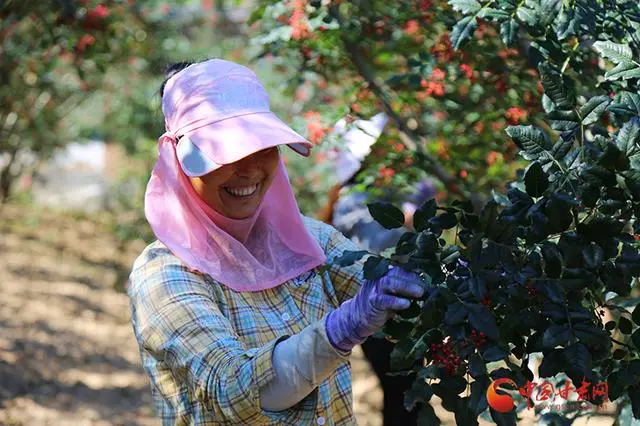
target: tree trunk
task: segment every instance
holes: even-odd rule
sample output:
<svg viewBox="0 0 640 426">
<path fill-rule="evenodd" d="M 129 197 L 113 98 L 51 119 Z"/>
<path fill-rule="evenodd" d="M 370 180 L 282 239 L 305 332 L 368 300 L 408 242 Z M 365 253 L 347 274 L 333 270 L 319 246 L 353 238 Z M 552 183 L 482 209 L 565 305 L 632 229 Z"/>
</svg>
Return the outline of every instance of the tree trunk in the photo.
<svg viewBox="0 0 640 426">
<path fill-rule="evenodd" d="M 9 156 L 9 161 L 5 166 L 0 172 L 0 204 L 6 203 L 11 193 L 16 177 L 19 176 L 19 173 L 12 173 L 12 169 L 17 157 L 18 149 L 13 149 L 8 152 Z"/>
<path fill-rule="evenodd" d="M 13 185 L 13 182 L 15 177 L 11 174 L 10 170 L 13 160 L 11 160 L 9 164 L 0 172 L 0 204 L 6 203 L 8 199 L 11 194 L 11 190 Z"/>
</svg>

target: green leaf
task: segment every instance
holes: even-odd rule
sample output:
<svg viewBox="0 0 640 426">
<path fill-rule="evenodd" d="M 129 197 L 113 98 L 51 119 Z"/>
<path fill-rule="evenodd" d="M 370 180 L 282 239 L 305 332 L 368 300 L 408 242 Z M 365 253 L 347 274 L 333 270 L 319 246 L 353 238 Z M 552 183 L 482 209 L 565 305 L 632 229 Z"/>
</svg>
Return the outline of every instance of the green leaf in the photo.
<svg viewBox="0 0 640 426">
<path fill-rule="evenodd" d="M 477 416 L 470 408 L 468 404 L 468 397 L 462 397 L 458 402 L 454 412 L 454 416 L 456 424 L 459 425 L 478 426 Z"/>
<path fill-rule="evenodd" d="M 575 35 L 580 23 L 577 15 L 574 9 L 570 8 L 563 8 L 556 18 L 557 19 L 556 24 L 557 32 L 556 32 L 558 40 L 563 40 L 570 36 Z"/>
<path fill-rule="evenodd" d="M 625 183 L 635 199 L 640 199 L 640 171 L 636 170 L 630 170 L 625 177 Z"/>
<path fill-rule="evenodd" d="M 466 16 L 456 23 L 451 32 L 451 40 L 453 45 L 456 50 L 460 48 L 463 42 L 464 42 L 472 37 L 477 25 L 475 16 Z"/>
<path fill-rule="evenodd" d="M 506 357 L 509 356 L 509 352 L 492 343 L 486 344 L 486 346 L 482 354 L 483 358 L 486 362 L 493 362 L 502 360 Z"/>
<path fill-rule="evenodd" d="M 498 426 L 517 426 L 517 414 L 516 410 L 506 413 L 501 413 L 494 410 L 490 408 L 490 416 L 494 423 Z"/>
<path fill-rule="evenodd" d="M 445 314 L 444 320 L 445 324 L 450 325 L 454 325 L 462 323 L 468 315 L 469 311 L 461 302 L 458 301 L 449 305 Z"/>
<path fill-rule="evenodd" d="M 617 114 L 623 114 L 640 115 L 640 94 L 627 91 L 622 91 L 617 94 L 615 98 L 614 103 L 609 109 L 613 112 Z"/>
<path fill-rule="evenodd" d="M 640 326 L 640 305 L 639 305 L 635 307 L 632 313 L 632 319 L 635 324 Z"/>
<path fill-rule="evenodd" d="M 437 416 L 433 408 L 430 404 L 425 404 L 419 409 L 416 422 L 418 426 L 441 426 L 441 421 Z"/>
<path fill-rule="evenodd" d="M 250 25 L 263 18 L 264 14 L 266 10 L 266 6 L 267 5 L 263 4 L 262 5 L 254 7 L 248 19 L 247 24 Z"/>
<path fill-rule="evenodd" d="M 639 328 L 632 334 L 631 339 L 631 340 L 637 349 L 640 351 L 640 328 Z"/>
<path fill-rule="evenodd" d="M 603 167 L 610 170 L 627 170 L 630 164 L 629 159 L 626 155 L 626 153 L 624 153 L 613 143 L 607 143 L 603 153 L 602 153 L 598 159 L 598 164 Z"/>
<path fill-rule="evenodd" d="M 398 74 L 392 76 L 385 81 L 386 84 L 393 88 L 394 87 L 403 83 L 406 78 L 407 78 L 407 74 Z"/>
<path fill-rule="evenodd" d="M 414 318 L 420 315 L 421 311 L 421 306 L 416 302 L 418 301 L 413 300 L 409 308 L 402 310 L 397 312 L 398 315 L 403 318 L 408 319 Z"/>
<path fill-rule="evenodd" d="M 575 383 L 584 377 L 590 376 L 592 371 L 592 362 L 591 355 L 585 344 L 579 342 L 571 345 L 563 350 L 562 355 L 564 359 L 564 367 L 567 374 Z"/>
<path fill-rule="evenodd" d="M 442 229 L 450 229 L 454 227 L 458 224 L 457 217 L 453 212 L 446 212 L 438 216 L 434 217 L 429 220 L 430 223 Z"/>
<path fill-rule="evenodd" d="M 471 383 L 471 394 L 468 401 L 468 405 L 472 412 L 477 416 L 484 412 L 488 406 L 488 402 L 486 396 L 487 389 L 490 383 L 489 376 L 483 375 L 475 378 L 474 382 Z"/>
<path fill-rule="evenodd" d="M 357 261 L 361 259 L 361 258 L 370 253 L 367 251 L 353 251 L 345 250 L 342 254 L 334 259 L 333 262 L 336 263 L 340 266 L 349 266 L 353 265 Z"/>
<path fill-rule="evenodd" d="M 612 357 L 612 358 L 616 360 L 620 360 L 624 358 L 627 354 L 627 351 L 623 349 L 617 349 L 613 352 Z"/>
<path fill-rule="evenodd" d="M 611 99 L 605 95 L 593 97 L 587 101 L 584 105 L 580 107 L 579 111 L 579 115 L 582 120 L 582 124 L 586 126 L 594 123 L 599 120 L 600 116 L 604 113 L 611 102 Z"/>
<path fill-rule="evenodd" d="M 555 159 L 559 160 L 563 160 L 570 151 L 574 144 L 574 138 L 571 136 L 567 137 L 561 136 L 556 142 L 553 146 L 552 151 L 551 149 L 551 154 Z"/>
<path fill-rule="evenodd" d="M 483 375 L 487 374 L 486 366 L 484 361 L 478 353 L 473 353 L 469 358 L 469 362 L 468 364 L 469 368 L 469 372 L 473 378 L 476 378 Z"/>
<path fill-rule="evenodd" d="M 510 13 L 504 10 L 493 8 L 485 7 L 478 13 L 478 17 L 483 19 L 492 20 L 498 22 L 507 19 L 511 17 Z"/>
<path fill-rule="evenodd" d="M 554 130 L 563 131 L 570 131 L 574 130 L 579 127 L 580 121 L 577 115 L 573 109 L 569 110 L 564 110 L 556 109 L 546 114 L 546 118 L 550 125 Z"/>
<path fill-rule="evenodd" d="M 564 345 L 570 341 L 572 335 L 571 333 L 571 329 L 565 326 L 557 325 L 554 324 L 545 330 L 543 337 L 543 347 L 546 349 L 552 349 L 560 345 Z"/>
<path fill-rule="evenodd" d="M 634 385 L 636 386 L 629 387 L 628 392 L 629 399 L 631 400 L 631 407 L 633 415 L 636 420 L 640 420 L 640 384 Z M 635 420 L 634 423 L 638 423 Z"/>
<path fill-rule="evenodd" d="M 545 272 L 549 278 L 557 278 L 560 276 L 562 269 L 562 254 L 556 244 L 550 243 L 546 243 L 542 245 L 542 255 L 544 260 L 545 266 Z"/>
<path fill-rule="evenodd" d="M 417 255 L 422 258 L 429 257 L 433 257 L 436 253 L 439 246 L 437 236 L 429 231 L 422 231 L 417 237 L 416 241 Z"/>
<path fill-rule="evenodd" d="M 514 44 L 516 40 L 518 34 L 519 26 L 518 21 L 514 19 L 509 19 L 509 20 L 502 22 L 500 26 L 500 35 L 502 40 L 505 45 L 510 46 Z"/>
<path fill-rule="evenodd" d="M 627 335 L 632 333 L 632 330 L 633 326 L 631 321 L 627 318 L 623 316 L 622 315 L 619 319 L 618 324 L 618 328 L 620 332 Z"/>
<path fill-rule="evenodd" d="M 385 335 L 389 336 L 393 339 L 398 340 L 405 339 L 412 330 L 413 328 L 413 323 L 406 321 L 398 321 L 391 319 L 384 324 L 382 331 Z M 406 351 L 405 355 L 409 353 L 411 348 L 413 347 L 414 343 L 411 343 L 410 347 Z M 401 345 L 396 345 L 397 348 Z"/>
<path fill-rule="evenodd" d="M 464 14 L 468 14 L 475 13 L 480 10 L 481 6 L 477 0 L 448 0 L 449 5 L 455 10 L 460 12 Z"/>
<path fill-rule="evenodd" d="M 549 352 L 545 353 L 543 358 L 538 368 L 540 378 L 541 377 L 549 377 L 554 376 L 562 370 L 564 363 L 564 361 L 562 353 L 563 349 L 554 349 Z"/>
<path fill-rule="evenodd" d="M 406 410 L 410 411 L 414 409 L 416 403 L 425 404 L 430 400 L 433 395 L 433 392 L 431 388 L 424 380 L 420 378 L 416 378 L 413 382 L 410 389 L 406 390 L 404 393 L 404 406 Z"/>
<path fill-rule="evenodd" d="M 509 126 L 506 130 L 506 132 L 514 141 L 518 147 L 522 150 L 521 155 L 527 160 L 539 160 L 551 158 L 549 151 L 551 148 L 551 144 L 547 136 L 540 128 L 532 126 Z"/>
<path fill-rule="evenodd" d="M 471 276 L 468 281 L 469 285 L 469 289 L 476 299 L 481 300 L 486 296 L 487 290 L 486 280 L 479 276 Z"/>
<path fill-rule="evenodd" d="M 616 80 L 621 79 L 625 80 L 633 78 L 640 78 L 640 65 L 634 62 L 626 61 L 619 64 L 611 70 L 605 73 L 605 79 L 612 81 Z"/>
<path fill-rule="evenodd" d="M 530 26 L 533 27 L 537 26 L 539 17 L 535 10 L 528 8 L 524 7 L 520 7 L 517 11 L 517 15 L 519 19 L 520 19 L 526 23 Z M 526 3 L 530 4 L 533 2 L 528 2 Z"/>
<path fill-rule="evenodd" d="M 593 45 L 596 50 L 603 57 L 609 59 L 615 63 L 618 64 L 625 61 L 629 61 L 633 59 L 633 53 L 631 49 L 628 45 L 624 44 L 619 44 L 608 41 L 596 41 Z"/>
<path fill-rule="evenodd" d="M 435 199 L 430 199 L 423 203 L 415 212 L 413 216 L 413 225 L 417 232 L 427 229 L 428 225 L 428 221 L 435 215 L 437 208 L 437 204 Z"/>
<path fill-rule="evenodd" d="M 370 280 L 375 280 L 380 278 L 384 276 L 387 272 L 389 270 L 390 260 L 386 258 L 374 256 L 370 256 L 366 261 L 363 268 L 364 272 L 364 278 Z"/>
<path fill-rule="evenodd" d="M 544 192 L 549 186 L 549 180 L 540 163 L 536 161 L 531 164 L 525 173 L 524 180 L 527 194 L 533 197 L 538 197 L 542 196 Z"/>
<path fill-rule="evenodd" d="M 440 254 L 440 260 L 442 264 L 447 265 L 456 262 L 460 256 L 460 249 L 457 245 L 453 245 L 445 248 Z"/>
<path fill-rule="evenodd" d="M 572 109 L 575 105 L 575 92 L 573 80 L 562 74 L 545 62 L 543 62 L 539 65 L 539 69 L 545 93 L 554 103 L 559 108 L 565 110 Z"/>
<path fill-rule="evenodd" d="M 417 378 L 419 378 L 423 380 L 426 379 L 433 379 L 440 378 L 442 373 L 441 368 L 435 365 L 432 364 L 425 367 L 421 368 L 417 375 Z"/>
<path fill-rule="evenodd" d="M 584 260 L 585 266 L 589 269 L 595 269 L 599 268 L 604 260 L 604 251 L 597 243 L 591 242 L 589 246 L 582 248 L 582 255 Z"/>
<path fill-rule="evenodd" d="M 402 211 L 391 204 L 376 202 L 367 205 L 369 211 L 372 217 L 386 229 L 393 229 L 401 227 L 404 225 L 404 215 Z"/>
<path fill-rule="evenodd" d="M 496 341 L 499 340 L 499 333 L 494 316 L 484 305 L 468 305 L 475 307 L 469 311 L 469 321 L 470 325 L 479 331 L 484 332 L 488 338 Z"/>
<path fill-rule="evenodd" d="M 616 138 L 616 144 L 618 148 L 629 156 L 636 152 L 640 143 L 640 117 L 633 117 L 628 121 L 626 122 L 620 130 Z"/>
</svg>

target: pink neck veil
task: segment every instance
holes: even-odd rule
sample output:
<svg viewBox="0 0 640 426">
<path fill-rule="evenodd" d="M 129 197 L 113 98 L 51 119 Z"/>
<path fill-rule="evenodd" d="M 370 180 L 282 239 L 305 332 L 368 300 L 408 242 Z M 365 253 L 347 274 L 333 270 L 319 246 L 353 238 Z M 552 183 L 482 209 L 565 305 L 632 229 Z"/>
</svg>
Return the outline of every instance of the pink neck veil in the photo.
<svg viewBox="0 0 640 426">
<path fill-rule="evenodd" d="M 179 164 L 175 145 L 171 139 L 163 135 L 160 139 L 158 148 L 159 156 L 146 189 L 145 198 L 145 215 L 157 238 L 190 268 L 209 275 L 215 280 L 236 291 L 245 292 L 259 291 L 275 287 L 325 262 L 326 257 L 318 242 L 310 235 L 304 226 L 284 165 L 280 161 L 273 181 L 256 212 L 249 218 L 238 220 L 225 217 L 213 210 L 197 194 Z"/>
</svg>

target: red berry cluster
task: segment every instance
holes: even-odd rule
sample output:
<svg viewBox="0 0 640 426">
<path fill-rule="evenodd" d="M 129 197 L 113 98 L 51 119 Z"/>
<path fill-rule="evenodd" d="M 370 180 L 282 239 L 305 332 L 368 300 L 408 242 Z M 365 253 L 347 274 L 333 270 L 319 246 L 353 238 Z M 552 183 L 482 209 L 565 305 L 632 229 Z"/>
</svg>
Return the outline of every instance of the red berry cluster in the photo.
<svg viewBox="0 0 640 426">
<path fill-rule="evenodd" d="M 471 331 L 471 339 L 472 339 L 474 343 L 476 348 L 479 349 L 488 341 L 484 332 L 477 332 L 477 330 L 473 329 Z"/>
<path fill-rule="evenodd" d="M 460 365 L 462 365 L 462 359 L 456 354 L 454 349 L 450 340 L 440 344 L 430 344 L 430 353 L 434 363 L 444 367 L 447 374 L 450 375 L 454 375 Z"/>
<path fill-rule="evenodd" d="M 431 0 L 420 0 L 417 5 L 417 9 L 422 12 L 424 12 L 428 10 L 432 7 L 432 3 Z"/>
<path fill-rule="evenodd" d="M 537 289 L 535 289 L 531 283 L 528 283 L 526 286 L 528 294 L 530 297 L 534 297 L 538 295 Z"/>
</svg>

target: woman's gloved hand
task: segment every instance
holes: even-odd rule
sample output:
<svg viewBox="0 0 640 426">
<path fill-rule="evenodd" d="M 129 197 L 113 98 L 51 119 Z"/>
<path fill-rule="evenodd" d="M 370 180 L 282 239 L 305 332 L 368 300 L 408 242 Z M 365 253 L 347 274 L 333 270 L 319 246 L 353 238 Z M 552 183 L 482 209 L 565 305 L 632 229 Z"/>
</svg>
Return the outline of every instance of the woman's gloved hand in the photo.
<svg viewBox="0 0 640 426">
<path fill-rule="evenodd" d="M 408 309 L 412 301 L 408 298 L 419 298 L 423 296 L 425 290 L 421 279 L 414 273 L 406 271 L 397 267 L 390 269 L 383 277 L 376 280 L 366 280 L 356 296 L 346 301 L 328 315 L 325 324 L 327 336 L 331 344 L 337 349 L 348 352 L 356 345 L 365 341 L 367 337 L 379 331 L 394 311 Z"/>
</svg>

